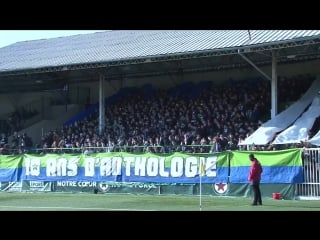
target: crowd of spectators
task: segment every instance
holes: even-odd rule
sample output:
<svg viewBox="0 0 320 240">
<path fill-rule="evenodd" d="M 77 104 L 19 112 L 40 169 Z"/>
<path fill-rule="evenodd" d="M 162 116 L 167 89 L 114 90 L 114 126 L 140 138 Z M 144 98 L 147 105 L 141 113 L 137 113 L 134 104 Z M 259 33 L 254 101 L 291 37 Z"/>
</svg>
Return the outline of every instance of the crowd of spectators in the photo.
<svg viewBox="0 0 320 240">
<path fill-rule="evenodd" d="M 41 145 L 43 149 L 52 148 L 82 148 L 91 151 L 115 151 L 164 153 L 179 152 L 194 153 L 217 152 L 240 149 L 238 143 L 254 132 L 263 122 L 263 118 L 268 117 L 270 109 L 270 82 L 259 79 L 244 81 L 231 81 L 223 85 L 216 85 L 212 82 L 205 86 L 199 94 L 192 96 L 187 92 L 179 94 L 172 94 L 172 91 L 160 89 L 153 91 L 153 95 L 146 95 L 141 92 L 135 92 L 123 97 L 115 103 L 106 106 L 105 129 L 101 135 L 98 134 L 98 112 L 88 117 L 82 121 L 76 122 L 72 125 L 63 127 L 59 130 L 53 130 L 43 137 Z M 279 78 L 279 86 L 284 86 L 291 91 L 280 91 L 282 101 L 296 101 L 310 86 L 313 78 L 305 76 L 299 76 L 293 79 Z M 264 146 L 264 149 L 273 150 L 276 146 Z M 257 149 L 260 147 L 252 146 Z"/>
<path fill-rule="evenodd" d="M 122 151 L 138 153 L 142 152 L 165 153 L 179 152 L 192 153 L 200 153 L 219 152 L 229 150 L 248 150 L 247 146 L 239 147 L 238 143 L 254 132 L 262 123 L 270 117 L 271 95 L 270 82 L 262 79 L 252 79 L 244 81 L 230 81 L 221 85 L 217 85 L 212 82 L 207 82 L 199 93 L 191 95 L 192 89 L 179 94 L 172 94 L 172 90 L 155 89 L 152 94 L 145 94 L 139 91 L 128 94 L 114 103 L 106 105 L 105 114 L 105 127 L 103 133 L 99 135 L 99 115 L 98 111 L 82 120 L 68 126 L 64 126 L 59 129 L 52 130 L 44 134 L 40 143 L 31 146 L 37 149 L 37 153 L 59 152 L 82 152 L 86 153 Z M 301 96 L 310 86 L 314 78 L 310 76 L 299 76 L 292 78 L 279 77 L 278 100 L 289 102 L 298 100 Z M 263 147 L 251 146 L 251 149 L 262 150 L 275 150 L 275 146 L 269 145 Z M 12 141 L 11 148 L 20 147 L 22 139 L 17 137 Z"/>
<path fill-rule="evenodd" d="M 4 133 L 7 137 L 8 136 L 12 135 L 15 131 L 19 131 L 25 128 L 25 124 L 26 120 L 27 120 L 38 114 L 38 111 L 35 109 L 27 109 L 23 107 L 20 107 L 19 109 L 9 114 L 9 115 L 6 120 L 1 120 L 0 125 L 0 133 Z"/>
</svg>

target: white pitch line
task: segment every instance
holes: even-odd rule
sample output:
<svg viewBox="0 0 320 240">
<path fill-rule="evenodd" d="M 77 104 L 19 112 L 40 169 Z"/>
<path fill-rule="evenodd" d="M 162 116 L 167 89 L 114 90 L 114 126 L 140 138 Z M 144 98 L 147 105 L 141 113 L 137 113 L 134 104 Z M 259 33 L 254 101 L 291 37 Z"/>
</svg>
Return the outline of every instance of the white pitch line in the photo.
<svg viewBox="0 0 320 240">
<path fill-rule="evenodd" d="M 152 210 L 136 209 L 125 209 L 107 208 L 90 208 L 72 207 L 40 207 L 22 206 L 0 206 L 0 208 L 4 208 L 19 209 L 57 209 L 74 210 L 97 210 L 114 211 L 154 211 L 156 210 Z"/>
</svg>

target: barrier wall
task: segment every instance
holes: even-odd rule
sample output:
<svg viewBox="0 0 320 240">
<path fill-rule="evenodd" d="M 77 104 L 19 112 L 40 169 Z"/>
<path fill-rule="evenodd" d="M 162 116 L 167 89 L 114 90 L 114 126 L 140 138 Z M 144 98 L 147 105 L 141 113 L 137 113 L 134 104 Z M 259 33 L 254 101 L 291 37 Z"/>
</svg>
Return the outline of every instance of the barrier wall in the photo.
<svg viewBox="0 0 320 240">
<path fill-rule="evenodd" d="M 103 182 L 81 181 L 59 181 L 53 182 L 31 181 L 24 181 L 20 182 L 1 182 L 1 192 L 46 192 L 79 193 L 86 192 L 84 193 L 102 194 L 123 193 L 136 194 L 165 195 L 171 194 L 184 195 L 200 195 L 200 184 L 166 184 L 144 183 L 136 183 Z M 216 196 L 245 197 L 251 197 L 251 188 L 249 184 L 215 183 L 217 184 L 201 184 L 201 195 Z M 282 199 L 295 199 L 295 184 L 261 184 L 262 197 L 272 198 L 273 193 L 280 193 Z"/>
</svg>

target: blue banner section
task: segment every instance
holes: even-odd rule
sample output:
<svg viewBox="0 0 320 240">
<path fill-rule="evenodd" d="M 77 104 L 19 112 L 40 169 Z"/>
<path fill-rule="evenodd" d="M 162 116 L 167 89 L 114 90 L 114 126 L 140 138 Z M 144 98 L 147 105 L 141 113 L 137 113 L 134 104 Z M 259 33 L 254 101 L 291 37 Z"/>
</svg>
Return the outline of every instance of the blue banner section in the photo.
<svg viewBox="0 0 320 240">
<path fill-rule="evenodd" d="M 168 172 L 168 177 L 160 176 L 152 176 L 154 177 L 146 176 L 139 176 L 135 175 L 135 172 L 133 168 L 130 170 L 130 176 L 128 176 L 122 175 L 122 179 L 121 177 L 122 182 L 148 182 L 155 183 L 153 182 L 164 183 L 181 183 L 190 184 L 199 183 L 200 181 L 200 176 L 201 178 L 201 182 L 204 183 L 216 183 L 227 182 L 228 178 L 228 168 L 224 167 L 218 167 L 217 169 L 216 176 L 211 176 L 201 175 L 201 177 L 198 173 L 195 177 L 189 177 L 185 175 L 187 174 L 182 174 L 181 176 L 173 177 L 170 173 L 170 168 L 166 169 L 167 174 Z M 106 179 L 102 179 L 100 180 L 104 180 Z"/>
<path fill-rule="evenodd" d="M 21 176 L 22 168 L 0 168 L 0 181 L 3 182 L 10 182 L 19 181 L 21 180 Z"/>
<path fill-rule="evenodd" d="M 263 172 L 261 176 L 261 183 L 302 183 L 303 181 L 303 167 L 301 166 L 264 166 L 263 168 Z M 248 183 L 248 176 L 250 167 L 246 166 L 241 166 L 243 167 L 231 167 L 230 172 L 230 182 L 233 183 Z"/>
</svg>

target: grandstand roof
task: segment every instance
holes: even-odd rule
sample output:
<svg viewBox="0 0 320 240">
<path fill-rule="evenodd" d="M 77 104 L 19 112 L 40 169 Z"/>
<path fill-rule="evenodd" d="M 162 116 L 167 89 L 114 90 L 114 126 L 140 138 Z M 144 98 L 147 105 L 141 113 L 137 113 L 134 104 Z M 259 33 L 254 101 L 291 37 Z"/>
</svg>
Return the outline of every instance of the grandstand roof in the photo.
<svg viewBox="0 0 320 240">
<path fill-rule="evenodd" d="M 97 74 L 97 70 L 108 71 L 107 75 L 111 78 L 118 75 L 145 73 L 153 74 L 159 70 L 159 62 L 167 62 L 174 63 L 162 72 L 175 71 L 179 69 L 193 69 L 197 71 L 206 68 L 216 69 L 246 66 L 248 65 L 237 53 L 243 53 L 250 54 L 251 60 L 258 64 L 270 63 L 270 50 L 282 50 L 278 55 L 279 61 L 290 61 L 289 56 L 313 57 L 317 58 L 320 53 L 319 47 L 320 41 L 320 30 L 195 30 L 117 30 L 64 37 L 19 42 L 0 49 L 0 86 L 4 81 L 7 85 L 9 79 L 14 82 L 28 81 L 34 83 L 36 77 L 37 83 L 52 80 L 64 82 L 66 77 L 82 78 L 85 80 L 92 79 L 93 74 Z M 76 69 L 77 73 L 70 73 Z M 217 60 L 216 56 L 222 56 Z"/>
<path fill-rule="evenodd" d="M 276 42 L 280 43 L 296 41 L 300 39 L 313 38 L 320 38 L 320 30 L 253 30 L 249 32 L 246 30 L 240 30 L 184 31 L 180 30 L 170 31 L 159 30 L 155 31 L 148 30 L 140 31 L 109 31 L 64 37 L 19 42 L 0 49 L 0 72 L 8 71 L 25 70 L 38 68 L 62 66 L 103 62 L 109 62 L 150 57 L 160 57 L 166 55 L 175 55 L 196 53 L 212 51 L 224 51 L 251 46 L 251 47 L 272 45 Z"/>
</svg>

